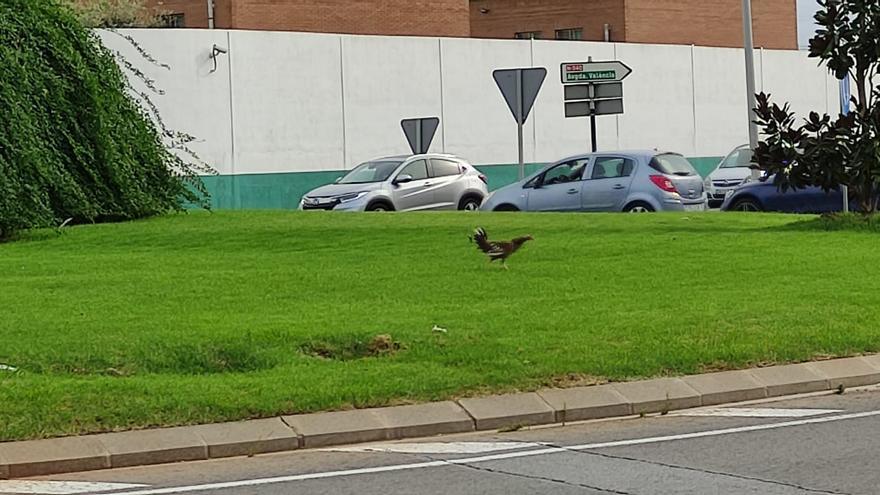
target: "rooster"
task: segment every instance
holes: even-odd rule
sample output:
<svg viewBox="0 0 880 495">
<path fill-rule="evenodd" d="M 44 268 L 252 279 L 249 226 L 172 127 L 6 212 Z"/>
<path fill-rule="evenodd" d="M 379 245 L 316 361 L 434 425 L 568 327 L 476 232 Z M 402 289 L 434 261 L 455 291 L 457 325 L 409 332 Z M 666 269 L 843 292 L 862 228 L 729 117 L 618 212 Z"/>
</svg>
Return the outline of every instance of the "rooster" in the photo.
<svg viewBox="0 0 880 495">
<path fill-rule="evenodd" d="M 468 238 L 477 245 L 479 249 L 488 255 L 490 263 L 496 260 L 501 260 L 503 267 L 507 270 L 506 259 L 519 249 L 524 243 L 534 239 L 531 235 L 516 238 L 510 241 L 489 241 L 485 230 L 481 228 L 477 228 L 474 233 L 473 237 Z"/>
</svg>

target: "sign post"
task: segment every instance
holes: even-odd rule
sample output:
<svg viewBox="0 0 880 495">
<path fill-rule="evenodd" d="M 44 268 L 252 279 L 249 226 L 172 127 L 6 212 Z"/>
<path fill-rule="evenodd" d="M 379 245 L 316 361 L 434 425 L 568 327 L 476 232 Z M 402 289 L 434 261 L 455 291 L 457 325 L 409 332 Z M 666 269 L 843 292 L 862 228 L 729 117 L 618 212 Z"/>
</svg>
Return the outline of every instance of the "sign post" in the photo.
<svg viewBox="0 0 880 495">
<path fill-rule="evenodd" d="M 845 116 L 849 114 L 851 96 L 850 79 L 848 74 L 844 79 L 841 79 L 839 83 L 840 91 L 840 102 L 841 114 Z M 841 188 L 843 199 L 843 212 L 848 213 L 849 209 L 848 186 L 844 185 Z"/>
<path fill-rule="evenodd" d="M 429 149 L 436 131 L 439 125 L 439 118 L 435 117 L 423 118 L 405 119 L 401 121 L 401 126 L 408 141 L 413 154 L 422 154 L 427 153 Z"/>
<path fill-rule="evenodd" d="M 545 68 L 518 68 L 516 69 L 501 69 L 493 71 L 493 77 L 517 123 L 518 148 L 519 178 L 523 179 L 524 173 L 523 126 L 527 119 L 531 109 L 543 83 L 547 72 Z"/>
<path fill-rule="evenodd" d="M 587 62 L 561 64 L 561 78 L 564 90 L 565 112 L 565 118 L 584 117 L 589 115 L 591 123 L 591 148 L 593 152 L 597 151 L 597 143 L 596 116 L 603 115 L 624 114 L 623 99 L 623 86 L 622 81 L 633 71 L 620 61 L 600 62 L 593 62 L 591 56 Z"/>
</svg>

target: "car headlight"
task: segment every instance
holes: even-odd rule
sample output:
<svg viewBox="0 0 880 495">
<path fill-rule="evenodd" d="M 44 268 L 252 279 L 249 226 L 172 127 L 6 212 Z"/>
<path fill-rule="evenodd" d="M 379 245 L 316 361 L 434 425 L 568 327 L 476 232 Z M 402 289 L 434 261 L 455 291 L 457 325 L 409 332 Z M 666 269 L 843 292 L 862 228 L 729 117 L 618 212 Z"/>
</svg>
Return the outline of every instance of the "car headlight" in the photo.
<svg viewBox="0 0 880 495">
<path fill-rule="evenodd" d="M 348 193 L 336 196 L 333 199 L 341 203 L 353 201 L 361 198 L 366 195 L 369 191 L 360 191 L 362 192 Z"/>
</svg>

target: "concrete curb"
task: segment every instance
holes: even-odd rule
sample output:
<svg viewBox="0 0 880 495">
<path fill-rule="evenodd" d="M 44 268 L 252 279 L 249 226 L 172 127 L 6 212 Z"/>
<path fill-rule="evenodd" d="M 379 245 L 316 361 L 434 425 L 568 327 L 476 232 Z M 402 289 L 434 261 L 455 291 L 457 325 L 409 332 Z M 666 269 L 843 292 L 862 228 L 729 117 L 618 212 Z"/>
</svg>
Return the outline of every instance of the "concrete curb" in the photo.
<svg viewBox="0 0 880 495">
<path fill-rule="evenodd" d="M 0 479 L 5 479 L 141 465 L 221 458 L 363 442 L 391 440 L 484 430 L 490 430 L 660 412 L 811 392 L 829 391 L 840 388 L 880 384 L 880 355 L 869 356 L 688 376 L 565 389 L 546 389 L 535 392 L 484 397 L 415 405 L 297 415 L 239 422 L 114 433 L 31 441 L 0 443 Z"/>
</svg>

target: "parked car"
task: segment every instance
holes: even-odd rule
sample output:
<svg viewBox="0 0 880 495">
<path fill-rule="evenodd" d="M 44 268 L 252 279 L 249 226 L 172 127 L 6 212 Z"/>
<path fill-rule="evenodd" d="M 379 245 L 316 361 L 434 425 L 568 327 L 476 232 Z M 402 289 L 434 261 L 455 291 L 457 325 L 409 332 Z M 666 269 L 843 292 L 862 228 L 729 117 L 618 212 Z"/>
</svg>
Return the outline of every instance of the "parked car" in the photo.
<svg viewBox="0 0 880 495">
<path fill-rule="evenodd" d="M 396 156 L 376 159 L 360 164 L 334 183 L 312 190 L 302 198 L 299 209 L 304 210 L 367 211 L 452 210 L 477 210 L 488 193 L 487 178 L 462 158 L 446 154 L 423 154 L 410 156 Z"/>
<path fill-rule="evenodd" d="M 707 209 L 707 200 L 701 177 L 683 156 L 676 153 L 652 151 L 625 151 L 583 154 L 561 160 L 524 179 L 493 192 L 483 203 L 480 210 L 499 211 L 568 211 L 623 212 L 684 211 L 698 211 Z"/>
<path fill-rule="evenodd" d="M 728 191 L 739 185 L 751 177 L 752 171 L 749 167 L 752 163 L 752 152 L 749 145 L 745 144 L 737 147 L 721 160 L 716 168 L 705 178 L 704 185 L 708 196 L 709 206 L 715 208 L 722 204 Z"/>
<path fill-rule="evenodd" d="M 809 187 L 802 189 L 781 192 L 773 182 L 773 176 L 766 177 L 756 180 L 747 179 L 744 183 L 728 192 L 721 207 L 721 211 L 767 211 L 793 213 L 812 213 L 817 214 L 830 212 L 843 211 L 843 196 L 840 190 L 832 190 L 827 193 L 818 187 Z M 854 211 L 858 209 L 857 202 L 850 201 L 850 208 Z"/>
</svg>

